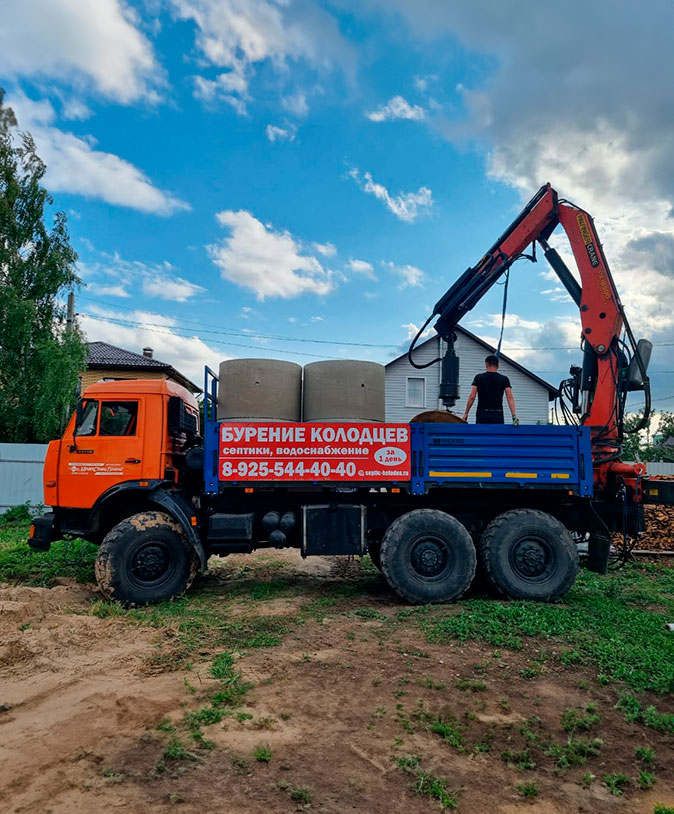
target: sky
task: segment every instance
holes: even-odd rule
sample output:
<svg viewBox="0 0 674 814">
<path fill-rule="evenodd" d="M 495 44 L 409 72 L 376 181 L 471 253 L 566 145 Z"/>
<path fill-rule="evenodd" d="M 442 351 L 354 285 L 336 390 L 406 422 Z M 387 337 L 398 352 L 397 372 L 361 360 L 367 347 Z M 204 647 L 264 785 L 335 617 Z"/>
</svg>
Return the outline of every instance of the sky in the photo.
<svg viewBox="0 0 674 814">
<path fill-rule="evenodd" d="M 570 1 L 559 6 L 532 0 L 497 3 L 488 0 L 152 0 L 0 0 L 0 83 L 22 129 L 30 131 L 47 166 L 45 180 L 56 209 L 66 211 L 82 283 L 76 302 L 85 335 L 139 352 L 146 346 L 198 383 L 204 367 L 234 356 L 262 356 L 308 362 L 326 358 L 358 358 L 385 362 L 399 355 L 447 288 L 484 253 L 537 189 L 546 182 L 593 215 L 632 328 L 656 343 L 651 366 L 656 409 L 674 409 L 674 295 L 671 284 L 674 265 L 674 49 L 674 5 L 667 0 L 643 0 L 638 10 L 624 0 Z M 554 384 L 579 360 L 579 313 L 544 262 L 516 264 L 511 275 L 502 350 Z M 503 289 L 497 286 L 463 321 L 464 326 L 495 344 L 500 334 Z M 552 240 L 565 253 L 563 238 Z"/>
</svg>

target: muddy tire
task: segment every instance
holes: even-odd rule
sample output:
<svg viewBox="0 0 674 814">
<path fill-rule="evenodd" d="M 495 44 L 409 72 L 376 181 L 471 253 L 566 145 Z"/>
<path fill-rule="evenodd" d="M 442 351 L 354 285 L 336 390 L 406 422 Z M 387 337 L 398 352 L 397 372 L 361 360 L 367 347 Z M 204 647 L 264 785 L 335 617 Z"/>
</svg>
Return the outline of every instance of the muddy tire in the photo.
<svg viewBox="0 0 674 814">
<path fill-rule="evenodd" d="M 439 603 L 453 601 L 460 597 L 469 586 L 474 576 L 476 567 L 476 551 L 468 531 L 457 519 L 441 511 L 432 509 L 418 509 L 410 512 L 396 519 L 385 532 L 381 548 L 381 560 L 382 572 L 391 588 L 402 598 L 413 604 Z"/>
<path fill-rule="evenodd" d="M 545 512 L 531 509 L 516 509 L 501 514 L 488 525 L 483 534 L 480 545 L 480 558 L 486 576 L 493 589 L 500 595 L 507 598 L 550 602 L 558 599 L 566 593 L 574 583 L 579 568 L 578 553 L 570 534 L 560 521 Z"/>
<path fill-rule="evenodd" d="M 99 549 L 95 566 L 96 578 L 100 589 L 106 598 L 119 601 L 127 607 L 156 603 L 180 595 L 189 588 L 198 571 L 198 559 L 179 524 L 168 515 L 157 511 L 149 511 L 136 514 L 118 523 L 105 537 Z"/>
</svg>

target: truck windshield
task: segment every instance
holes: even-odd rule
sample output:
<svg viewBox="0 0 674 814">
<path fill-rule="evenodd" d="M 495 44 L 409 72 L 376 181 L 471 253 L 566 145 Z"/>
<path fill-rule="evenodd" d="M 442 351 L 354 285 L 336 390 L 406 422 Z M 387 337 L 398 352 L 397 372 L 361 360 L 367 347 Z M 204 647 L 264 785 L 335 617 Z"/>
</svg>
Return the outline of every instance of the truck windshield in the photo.
<svg viewBox="0 0 674 814">
<path fill-rule="evenodd" d="M 86 400 L 83 406 L 82 420 L 80 424 L 76 429 L 75 436 L 92 436 L 96 434 L 97 419 L 98 413 L 98 401 L 92 400 Z"/>
</svg>

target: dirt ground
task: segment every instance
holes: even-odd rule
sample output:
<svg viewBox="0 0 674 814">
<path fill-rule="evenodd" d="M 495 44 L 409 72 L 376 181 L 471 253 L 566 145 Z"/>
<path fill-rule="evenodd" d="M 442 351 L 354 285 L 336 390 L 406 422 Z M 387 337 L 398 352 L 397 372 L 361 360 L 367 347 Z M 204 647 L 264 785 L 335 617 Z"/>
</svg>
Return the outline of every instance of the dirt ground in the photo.
<svg viewBox="0 0 674 814">
<path fill-rule="evenodd" d="M 74 814 L 104 811 L 258 814 L 309 809 L 328 814 L 439 811 L 439 801 L 413 792 L 414 776 L 400 768 L 398 757 L 414 755 L 426 772 L 447 779 L 449 788 L 458 792 L 458 811 L 508 814 L 525 810 L 551 814 L 566 812 L 653 812 L 655 802 L 674 805 L 674 744 L 666 736 L 629 723 L 615 707 L 616 688 L 599 686 L 586 668 L 553 666 L 526 682 L 519 675 L 528 662 L 527 653 L 504 650 L 496 659 L 493 647 L 477 643 L 428 644 L 412 626 L 398 628 L 394 637 L 380 635 L 383 617 L 402 608 L 384 587 L 352 600 L 352 608 L 372 607 L 373 614 L 349 615 L 349 602 L 336 613 L 318 615 L 291 630 L 278 646 L 251 648 L 238 656 L 235 665 L 252 687 L 246 694 L 238 717 L 229 717 L 203 730 L 216 747 L 157 770 L 169 736 L 156 727 L 166 718 L 177 724 L 189 710 L 198 708 L 215 683 L 208 673 L 208 652 L 188 670 L 150 658 L 166 643 L 167 632 L 133 624 L 123 617 L 99 618 L 89 613 L 96 588 L 66 582 L 53 588 L 1 587 L 0 596 L 0 809 L 8 814 Z M 538 727 L 565 737 L 559 723 L 564 708 L 584 708 L 592 700 L 601 711 L 601 753 L 586 764 L 556 773 L 553 762 L 538 767 L 534 773 L 505 764 L 501 751 L 522 749 L 521 728 Z M 612 772 L 635 776 L 634 748 L 641 743 L 655 748 L 658 781 L 654 789 L 613 796 L 600 778 Z M 348 579 L 350 564 L 326 560 L 304 563 L 293 553 L 279 555 L 298 586 Z M 295 618 L 304 600 L 300 594 L 251 602 L 233 598 L 228 609 L 231 618 L 261 614 Z M 488 744 L 484 751 L 454 748 L 419 724 L 431 713 L 460 722 L 465 743 Z M 204 578 L 226 593 L 229 573 L 216 570 Z M 529 801 L 517 787 L 535 779 L 539 795 Z M 263 744 L 272 750 L 269 762 L 255 761 L 252 750 Z M 230 558 L 228 568 L 252 561 L 248 558 Z"/>
</svg>

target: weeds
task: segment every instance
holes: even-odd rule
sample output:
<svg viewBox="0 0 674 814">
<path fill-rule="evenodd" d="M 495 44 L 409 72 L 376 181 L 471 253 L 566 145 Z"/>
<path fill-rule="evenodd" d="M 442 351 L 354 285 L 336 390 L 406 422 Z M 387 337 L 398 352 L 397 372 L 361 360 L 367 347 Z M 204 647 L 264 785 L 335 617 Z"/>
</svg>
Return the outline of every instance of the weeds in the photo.
<svg viewBox="0 0 674 814">
<path fill-rule="evenodd" d="M 600 752 L 603 742 L 601 739 L 597 738 L 590 739 L 569 737 L 567 743 L 563 744 L 552 743 L 546 748 L 545 754 L 554 758 L 558 769 L 563 770 L 576 765 L 583 765 L 591 757 L 597 756 Z"/>
<path fill-rule="evenodd" d="M 655 755 L 654 750 L 650 747 L 636 747 L 635 752 L 635 756 L 644 766 L 649 767 L 653 767 L 655 759 Z"/>
<path fill-rule="evenodd" d="M 613 796 L 622 796 L 624 788 L 629 786 L 631 782 L 630 778 L 623 774 L 619 773 L 615 773 L 613 774 L 605 775 L 603 779 L 604 782 Z"/>
<path fill-rule="evenodd" d="M 258 762 L 262 762 L 267 763 L 271 760 L 273 752 L 271 748 L 267 745 L 258 745 L 253 751 L 253 756 Z"/>
<path fill-rule="evenodd" d="M 312 803 L 312 794 L 308 789 L 303 787 L 295 788 L 290 790 L 290 796 L 292 800 L 308 805 Z"/>
<path fill-rule="evenodd" d="M 531 756 L 529 748 L 525 748 L 518 752 L 511 750 L 504 750 L 501 754 L 502 759 L 507 765 L 518 769 L 519 771 L 532 770 L 536 768 L 536 763 L 532 756 Z"/>
<path fill-rule="evenodd" d="M 414 778 L 410 789 L 417 795 L 429 797 L 438 801 L 443 809 L 456 810 L 458 803 L 458 792 L 449 789 L 447 780 L 436 776 L 420 768 L 420 756 L 401 756 L 396 762 L 399 768 Z"/>
<path fill-rule="evenodd" d="M 585 730 L 590 730 L 602 721 L 596 710 L 596 704 L 588 704 L 585 710 L 585 714 L 573 709 L 568 708 L 563 711 L 561 723 L 563 728 L 566 732 L 571 733 L 578 729 Z"/>
<path fill-rule="evenodd" d="M 631 722 L 637 722 L 641 723 L 647 727 L 663 732 L 674 734 L 674 713 L 659 713 L 654 705 L 649 706 L 644 710 L 640 701 L 632 695 L 627 694 L 621 697 L 615 707 L 623 711 L 626 721 Z"/>
<path fill-rule="evenodd" d="M 646 771 L 641 771 L 639 775 L 639 782 L 640 788 L 645 790 L 653 787 L 657 781 L 657 777 L 654 773 Z"/>
<path fill-rule="evenodd" d="M 517 789 L 522 796 L 529 799 L 533 799 L 537 797 L 540 791 L 540 789 L 537 783 L 532 781 L 533 782 L 522 783 L 517 785 Z"/>
<path fill-rule="evenodd" d="M 457 689 L 464 691 L 468 690 L 472 692 L 481 692 L 486 690 L 487 686 L 484 682 L 470 678 L 460 678 L 455 681 L 455 685 Z"/>
</svg>

